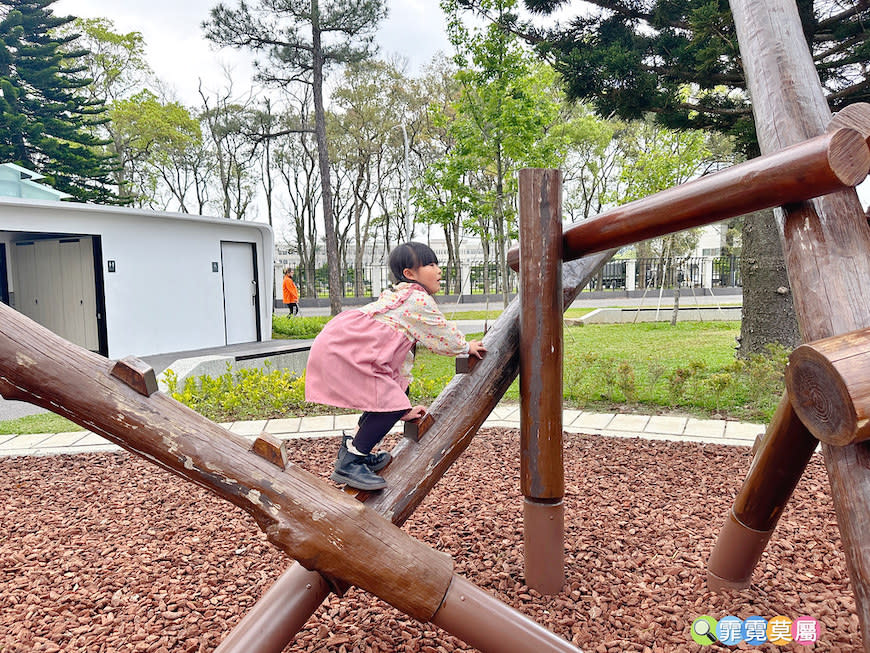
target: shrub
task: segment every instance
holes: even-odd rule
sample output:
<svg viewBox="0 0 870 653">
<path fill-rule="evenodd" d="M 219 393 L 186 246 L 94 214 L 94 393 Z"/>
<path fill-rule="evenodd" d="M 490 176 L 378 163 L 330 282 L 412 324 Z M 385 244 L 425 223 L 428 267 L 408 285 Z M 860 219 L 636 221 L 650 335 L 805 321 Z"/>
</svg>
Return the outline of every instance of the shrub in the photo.
<svg viewBox="0 0 870 653">
<path fill-rule="evenodd" d="M 311 406 L 304 401 L 304 376 L 298 377 L 287 370 L 271 369 L 271 362 L 265 361 L 264 369 L 252 368 L 233 371 L 231 365 L 227 363 L 227 372 L 215 378 L 207 375 L 187 379 L 179 389 L 177 375 L 171 370 L 167 370 L 165 376 L 170 396 L 213 421 L 233 421 L 247 419 L 262 419 L 309 412 Z"/>
<path fill-rule="evenodd" d="M 272 314 L 272 326 L 273 338 L 280 339 L 309 339 L 313 338 L 321 331 L 323 327 L 331 318 L 328 316 L 322 316 L 302 317 L 296 316 L 292 317 Z"/>
</svg>

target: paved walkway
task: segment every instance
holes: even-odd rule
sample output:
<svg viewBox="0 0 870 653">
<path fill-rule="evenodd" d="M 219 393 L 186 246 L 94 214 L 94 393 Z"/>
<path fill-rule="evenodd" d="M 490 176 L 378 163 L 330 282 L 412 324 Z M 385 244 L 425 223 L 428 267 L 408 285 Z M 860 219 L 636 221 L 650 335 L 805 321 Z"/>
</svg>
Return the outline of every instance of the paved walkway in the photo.
<svg viewBox="0 0 870 653">
<path fill-rule="evenodd" d="M 630 414 L 594 413 L 576 410 L 565 410 L 563 418 L 564 430 L 568 432 L 619 437 L 637 437 L 654 440 L 686 441 L 751 447 L 757 435 L 763 433 L 765 425 L 722 420 L 706 420 L 673 416 L 650 416 Z M 53 455 L 92 452 L 117 451 L 121 448 L 88 431 L 48 434 L 0 435 L 0 456 Z M 246 421 L 222 424 L 231 431 L 252 439 L 264 431 L 282 439 L 330 437 L 338 437 L 343 429 L 353 429 L 359 415 L 341 415 Z M 504 403 L 496 407 L 483 426 L 519 428 L 520 409 L 516 404 Z"/>
</svg>

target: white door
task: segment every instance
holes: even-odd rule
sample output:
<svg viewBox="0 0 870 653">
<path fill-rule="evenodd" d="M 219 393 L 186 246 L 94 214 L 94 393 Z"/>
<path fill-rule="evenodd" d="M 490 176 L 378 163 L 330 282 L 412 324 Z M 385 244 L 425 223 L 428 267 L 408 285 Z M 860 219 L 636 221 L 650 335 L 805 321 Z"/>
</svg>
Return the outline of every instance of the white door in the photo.
<svg viewBox="0 0 870 653">
<path fill-rule="evenodd" d="M 255 245 L 251 243 L 221 242 L 223 292 L 226 340 L 226 345 L 258 341 L 257 317 L 258 299 L 258 291 L 255 266 Z"/>
<path fill-rule="evenodd" d="M 95 351 L 99 349 L 93 245 L 90 237 L 63 239 L 59 240 L 59 251 L 64 284 L 62 301 L 64 320 L 65 338 L 81 345 L 90 350 Z"/>
<path fill-rule="evenodd" d="M 67 340 L 93 351 L 99 351 L 99 343 L 96 301 L 96 288 L 92 237 L 70 237 L 58 239 L 47 239 L 15 243 L 13 255 L 13 270 L 15 282 L 15 308 Z"/>
</svg>

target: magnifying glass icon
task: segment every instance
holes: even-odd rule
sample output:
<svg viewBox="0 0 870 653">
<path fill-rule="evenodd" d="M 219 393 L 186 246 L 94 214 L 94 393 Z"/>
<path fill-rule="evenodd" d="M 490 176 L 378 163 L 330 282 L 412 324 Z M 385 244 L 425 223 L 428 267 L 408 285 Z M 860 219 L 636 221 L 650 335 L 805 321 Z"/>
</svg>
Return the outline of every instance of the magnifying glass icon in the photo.
<svg viewBox="0 0 870 653">
<path fill-rule="evenodd" d="M 712 625 L 704 618 L 702 617 L 695 620 L 692 625 L 692 632 L 699 637 L 708 639 L 712 643 L 717 641 L 716 637 L 712 633 Z"/>
</svg>

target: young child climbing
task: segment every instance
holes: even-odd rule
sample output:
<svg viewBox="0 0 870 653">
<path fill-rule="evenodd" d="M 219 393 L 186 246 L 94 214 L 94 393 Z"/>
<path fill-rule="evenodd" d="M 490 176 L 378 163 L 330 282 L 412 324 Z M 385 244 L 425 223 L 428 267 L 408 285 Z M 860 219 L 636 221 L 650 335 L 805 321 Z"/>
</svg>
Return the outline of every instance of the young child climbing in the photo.
<svg viewBox="0 0 870 653">
<path fill-rule="evenodd" d="M 467 341 L 455 325 L 447 321 L 431 295 L 440 290 L 441 272 L 435 253 L 425 244 L 410 242 L 398 246 L 389 255 L 389 268 L 397 284 L 383 292 L 377 300 L 360 308 L 344 311 L 327 323 L 312 345 L 306 371 L 306 401 L 363 411 L 354 435 L 343 434 L 331 480 L 362 490 L 377 490 L 386 487 L 384 479 L 375 473 L 385 467 L 392 458 L 388 452 L 372 453 L 373 448 L 380 442 L 398 420 L 414 420 L 426 414 L 426 406 L 411 406 L 408 394 L 416 342 L 436 353 L 449 356 L 469 354 L 480 358 L 486 350 L 480 341 Z"/>
</svg>

